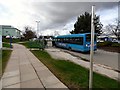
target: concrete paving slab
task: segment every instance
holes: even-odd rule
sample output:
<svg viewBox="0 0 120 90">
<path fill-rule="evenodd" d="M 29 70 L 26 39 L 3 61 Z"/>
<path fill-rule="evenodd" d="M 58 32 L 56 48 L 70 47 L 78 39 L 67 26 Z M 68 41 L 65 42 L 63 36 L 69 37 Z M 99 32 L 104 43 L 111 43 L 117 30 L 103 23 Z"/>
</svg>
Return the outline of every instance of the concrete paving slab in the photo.
<svg viewBox="0 0 120 90">
<path fill-rule="evenodd" d="M 13 76 L 15 77 L 11 77 L 2 79 L 2 87 L 5 87 L 16 84 L 20 82 L 20 76 Z"/>
<path fill-rule="evenodd" d="M 19 57 L 15 57 L 18 55 L 15 56 L 14 54 L 14 57 L 12 53 L 12 57 L 9 58 L 12 60 L 17 60 L 18 58 Z"/>
<path fill-rule="evenodd" d="M 45 87 L 52 88 L 65 88 L 66 86 L 59 81 L 45 65 L 44 67 L 44 64 L 37 59 L 32 53 L 23 46 L 18 44 L 13 44 L 13 50 L 7 66 L 5 70 L 5 72 L 2 78 L 3 85 L 2 87 L 7 89 L 8 88 L 12 88 L 10 89 L 15 88 L 17 89 L 22 88 L 39 88 L 41 90 L 41 89 L 45 90 L 47 88 Z"/>
<path fill-rule="evenodd" d="M 24 65 L 22 65 L 21 67 L 20 65 L 20 70 L 21 74 L 31 73 L 35 73 L 34 69 L 32 67 L 28 67 Z"/>
<path fill-rule="evenodd" d="M 20 70 L 21 74 L 34 73 L 35 73 L 34 69 L 22 69 Z"/>
<path fill-rule="evenodd" d="M 20 75 L 20 74 L 19 70 L 14 71 L 6 72 L 4 73 L 2 78 L 6 78 L 16 76 Z"/>
<path fill-rule="evenodd" d="M 22 63 L 30 64 L 30 62 L 28 60 L 24 59 L 25 60 L 20 60 L 19 64 L 20 62 L 20 66 Z"/>
<path fill-rule="evenodd" d="M 8 62 L 10 63 L 6 66 L 11 67 L 16 67 L 14 66 L 18 67 L 19 65 L 19 63 L 17 62 Z"/>
<path fill-rule="evenodd" d="M 40 90 L 42 89 L 45 90 L 43 86 L 39 80 L 38 79 L 35 79 L 31 80 L 24 82 L 21 83 L 21 88 L 42 88 Z"/>
<path fill-rule="evenodd" d="M 16 84 L 5 87 L 3 88 L 20 88 L 20 83 Z"/>
<path fill-rule="evenodd" d="M 17 67 L 7 67 L 5 68 L 5 72 L 7 72 L 19 70 L 19 67 L 15 66 Z"/>
<path fill-rule="evenodd" d="M 50 88 L 61 88 L 61 87 L 66 90 L 70 90 L 68 89 L 67 88 L 63 83 L 58 83 L 51 85 L 45 87 L 49 89 Z"/>
<path fill-rule="evenodd" d="M 45 78 L 41 78 L 41 80 L 45 87 L 48 87 L 49 85 L 49 87 L 58 83 L 62 83 L 54 76 L 49 76 Z"/>
<path fill-rule="evenodd" d="M 34 79 L 38 79 L 38 78 L 35 72 L 33 73 L 21 74 L 21 82 L 22 82 Z"/>
<path fill-rule="evenodd" d="M 38 59 L 34 58 L 29 60 L 32 62 L 30 63 L 40 63 L 40 61 Z"/>
<path fill-rule="evenodd" d="M 48 70 L 47 69 L 37 72 L 39 78 L 45 78 L 49 76 L 53 76 L 53 74 Z"/>
<path fill-rule="evenodd" d="M 15 62 L 16 63 L 9 63 L 6 68 L 18 67 L 19 67 L 19 64 Z"/>
<path fill-rule="evenodd" d="M 10 63 L 14 62 L 12 63 L 17 62 L 18 62 L 18 60 L 19 58 L 14 59 L 10 58 L 8 62 Z"/>
<path fill-rule="evenodd" d="M 64 88 L 60 87 L 62 88 L 46 88 L 46 90 L 70 90 L 68 88 Z M 77 89 L 72 89 L 75 90 Z M 79 90 L 79 89 L 78 88 L 78 90 Z"/>
<path fill-rule="evenodd" d="M 39 67 L 34 67 L 37 72 L 45 70 L 47 70 L 49 69 L 45 66 L 37 66 Z"/>
<path fill-rule="evenodd" d="M 21 64 L 19 65 L 23 65 L 30 64 L 30 62 L 26 62 L 24 61 L 19 63 Z"/>
<path fill-rule="evenodd" d="M 44 66 L 44 63 L 43 65 L 40 61 L 39 63 L 32 63 L 33 67 L 40 67 Z"/>
<path fill-rule="evenodd" d="M 26 55 L 19 54 L 22 55 L 18 58 L 22 61 L 24 61 L 28 59 L 26 56 Z"/>
<path fill-rule="evenodd" d="M 31 63 L 28 64 L 20 65 L 20 69 L 31 68 L 32 68 Z"/>
</svg>

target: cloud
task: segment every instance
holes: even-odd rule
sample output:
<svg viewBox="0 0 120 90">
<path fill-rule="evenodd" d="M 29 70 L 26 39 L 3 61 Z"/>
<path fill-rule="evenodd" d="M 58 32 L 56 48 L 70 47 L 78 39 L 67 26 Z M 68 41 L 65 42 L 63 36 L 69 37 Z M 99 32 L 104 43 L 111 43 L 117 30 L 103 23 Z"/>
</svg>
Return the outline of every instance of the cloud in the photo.
<svg viewBox="0 0 120 90">
<path fill-rule="evenodd" d="M 77 17 L 82 14 L 86 11 L 87 12 L 91 12 L 91 7 L 92 5 L 96 5 L 96 11 L 99 11 L 97 10 L 101 11 L 105 9 L 109 9 L 114 7 L 118 4 L 115 2 L 110 3 L 106 2 L 108 3 L 104 2 L 105 3 L 101 2 L 88 2 L 90 3 L 86 2 L 44 2 L 40 3 L 42 2 L 36 2 L 38 3 L 33 3 L 33 5 L 32 5 L 34 9 L 37 13 L 39 15 L 39 19 L 41 22 L 41 24 L 44 24 L 42 28 L 43 28 L 43 30 L 45 29 L 59 27 L 62 25 L 64 25 L 68 23 L 73 20 L 73 21 L 76 20 Z"/>
<path fill-rule="evenodd" d="M 41 0 L 28 0 L 30 1 L 24 0 L 14 0 L 14 2 L 10 0 L 4 0 L 0 1 L 0 24 L 7 24 L 12 25 L 22 30 L 24 26 L 28 25 L 33 27 L 36 31 L 36 21 L 40 21 L 40 25 L 39 25 L 41 33 L 45 33 L 48 31 L 50 34 L 50 31 L 54 33 L 54 31 L 58 30 L 59 31 L 63 30 L 66 33 L 68 33 L 68 31 L 72 30 L 75 22 L 76 22 L 77 17 L 85 12 L 85 11 L 90 12 L 91 12 L 91 7 L 92 5 L 96 5 L 96 11 L 98 15 L 101 14 L 103 18 L 104 16 L 107 17 L 107 15 L 106 14 L 102 14 L 102 12 L 105 13 L 105 10 L 112 9 L 117 6 L 117 2 L 46 2 L 50 0 L 45 0 L 45 2 Z"/>
<path fill-rule="evenodd" d="M 100 20 L 101 20 L 103 25 L 105 26 L 109 24 L 114 24 L 116 19 L 118 19 L 118 7 L 114 7 L 113 9 L 106 9 L 101 11 L 103 12 L 98 11 L 97 13 L 101 14 L 100 15 Z"/>
<path fill-rule="evenodd" d="M 29 17 L 29 15 L 27 14 L 25 14 L 26 4 L 25 6 L 23 0 L 14 0 L 14 2 L 13 2 L 10 0 L 3 0 L 1 1 L 0 2 L 0 7 L 2 10 L 0 12 L 1 13 L 0 16 L 0 24 L 7 24 L 15 26 L 19 26 L 17 27 L 22 26 L 23 26 L 23 23 L 24 25 L 27 21 Z"/>
</svg>

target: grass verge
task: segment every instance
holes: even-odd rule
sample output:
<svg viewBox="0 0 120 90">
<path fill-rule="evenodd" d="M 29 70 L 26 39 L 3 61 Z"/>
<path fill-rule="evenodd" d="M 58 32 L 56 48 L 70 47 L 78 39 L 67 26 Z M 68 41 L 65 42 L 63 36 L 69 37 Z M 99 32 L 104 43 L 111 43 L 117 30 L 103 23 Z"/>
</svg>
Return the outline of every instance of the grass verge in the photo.
<svg viewBox="0 0 120 90">
<path fill-rule="evenodd" d="M 2 73 L 4 73 L 5 68 L 10 57 L 12 50 L 3 50 L 2 53 Z"/>
<path fill-rule="evenodd" d="M 29 41 L 25 41 L 27 42 L 19 43 L 20 44 L 21 44 L 25 46 L 26 48 L 30 48 L 29 43 Z"/>
<path fill-rule="evenodd" d="M 97 47 L 100 49 L 106 50 L 104 51 L 115 52 L 120 53 L 120 43 L 109 42 L 107 41 L 105 42 L 101 42 L 97 43 Z"/>
<path fill-rule="evenodd" d="M 81 66 L 69 61 L 55 59 L 51 58 L 51 56 L 45 51 L 40 51 L 35 50 L 31 51 L 35 56 L 49 68 L 60 80 L 70 88 L 88 88 L 89 77 L 89 73 L 88 69 L 87 69 L 83 67 L 81 67 Z M 94 72 L 93 83 L 94 81 L 93 86 L 93 88 L 118 88 L 118 87 L 120 84 L 120 83 L 117 82 L 119 81 L 114 80 L 99 74 L 95 73 Z"/>
<path fill-rule="evenodd" d="M 10 43 L 2 43 L 3 45 L 3 47 L 10 48 Z"/>
</svg>

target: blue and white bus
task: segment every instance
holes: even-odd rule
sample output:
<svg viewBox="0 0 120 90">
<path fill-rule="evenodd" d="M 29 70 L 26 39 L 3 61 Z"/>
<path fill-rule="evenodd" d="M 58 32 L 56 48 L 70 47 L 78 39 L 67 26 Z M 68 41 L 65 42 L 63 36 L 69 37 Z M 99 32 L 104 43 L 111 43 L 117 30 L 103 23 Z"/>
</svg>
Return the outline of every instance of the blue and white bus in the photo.
<svg viewBox="0 0 120 90">
<path fill-rule="evenodd" d="M 79 51 L 84 52 L 89 52 L 90 50 L 91 35 L 90 33 L 85 33 L 83 34 L 78 34 L 64 35 L 59 36 L 55 37 L 54 37 L 53 41 L 54 39 L 54 43 L 56 47 L 60 47 L 65 48 L 71 50 Z M 94 50 L 97 50 L 97 46 L 95 45 L 97 44 L 96 37 L 96 33 L 95 35 L 94 46 Z"/>
</svg>

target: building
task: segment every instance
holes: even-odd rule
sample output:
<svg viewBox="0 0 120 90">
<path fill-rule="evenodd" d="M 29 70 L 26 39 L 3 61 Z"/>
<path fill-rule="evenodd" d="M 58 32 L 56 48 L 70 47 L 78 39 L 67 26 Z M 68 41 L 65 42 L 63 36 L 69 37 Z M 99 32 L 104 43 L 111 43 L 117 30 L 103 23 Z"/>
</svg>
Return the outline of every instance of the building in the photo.
<svg viewBox="0 0 120 90">
<path fill-rule="evenodd" d="M 0 49 L 2 49 L 2 29 L 0 25 Z M 1 52 L 0 52 L 1 55 Z M 0 50 L 0 51 L 2 51 Z"/>
<path fill-rule="evenodd" d="M 11 36 L 13 38 L 20 38 L 21 36 L 21 31 L 20 30 L 9 25 L 0 25 L 1 28 L 0 29 L 3 29 L 1 30 L 2 32 L 2 36 L 4 37 Z"/>
<path fill-rule="evenodd" d="M 116 36 L 114 35 L 109 35 L 103 34 L 97 37 L 97 42 L 102 42 L 107 41 L 114 42 L 118 42 L 118 40 Z"/>
</svg>

